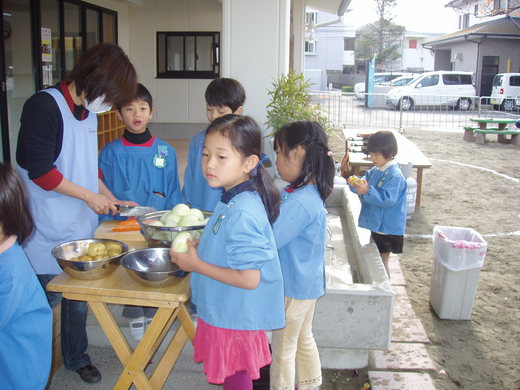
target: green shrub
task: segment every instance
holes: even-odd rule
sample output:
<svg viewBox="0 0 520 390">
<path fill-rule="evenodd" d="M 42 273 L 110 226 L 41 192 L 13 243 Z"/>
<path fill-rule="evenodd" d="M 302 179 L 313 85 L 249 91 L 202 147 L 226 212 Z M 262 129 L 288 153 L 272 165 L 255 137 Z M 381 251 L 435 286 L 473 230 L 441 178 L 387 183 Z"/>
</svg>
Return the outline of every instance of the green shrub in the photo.
<svg viewBox="0 0 520 390">
<path fill-rule="evenodd" d="M 343 92 L 349 93 L 354 91 L 354 86 L 342 86 L 341 89 L 342 93 Z"/>
<path fill-rule="evenodd" d="M 310 95 L 307 88 L 312 84 L 304 80 L 304 75 L 300 73 L 291 73 L 287 74 L 281 74 L 272 84 L 272 89 L 267 92 L 271 99 L 267 106 L 267 120 L 266 125 L 272 132 L 267 136 L 271 136 L 277 131 L 286 124 L 299 120 L 312 120 L 321 124 L 325 131 L 329 132 L 331 127 L 326 114 L 323 110 L 320 105 L 312 104 Z"/>
</svg>

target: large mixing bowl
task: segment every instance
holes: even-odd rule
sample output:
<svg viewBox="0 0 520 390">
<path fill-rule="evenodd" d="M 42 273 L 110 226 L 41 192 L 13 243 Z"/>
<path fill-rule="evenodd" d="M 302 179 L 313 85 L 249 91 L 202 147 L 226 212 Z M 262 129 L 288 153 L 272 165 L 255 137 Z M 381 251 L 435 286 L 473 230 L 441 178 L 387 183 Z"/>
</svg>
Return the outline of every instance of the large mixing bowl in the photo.
<svg viewBox="0 0 520 390">
<path fill-rule="evenodd" d="M 121 258 L 121 264 L 127 271 L 132 278 L 142 284 L 154 287 L 160 287 L 174 282 L 176 278 L 180 278 L 185 277 L 188 273 L 182 270 L 175 264 L 170 261 L 169 248 L 146 248 L 130 252 Z"/>
<path fill-rule="evenodd" d="M 128 246 L 124 243 L 120 241 L 109 239 L 84 239 L 66 242 L 58 245 L 52 249 L 52 254 L 56 259 L 61 268 L 69 275 L 77 279 L 88 280 L 94 280 L 103 278 L 111 274 L 117 266 L 122 256 L 126 254 L 128 250 Z M 72 259 L 86 254 L 90 244 L 95 243 L 100 243 L 107 244 L 108 242 L 117 244 L 120 246 L 122 253 L 116 256 L 98 260 L 81 261 Z"/>
<path fill-rule="evenodd" d="M 193 239 L 198 239 L 204 228 L 207 220 L 199 225 L 170 227 L 153 225 L 152 222 L 160 220 L 163 215 L 171 211 L 172 210 L 164 210 L 149 213 L 142 215 L 137 218 L 141 231 L 145 238 L 149 247 L 158 247 L 157 242 L 161 243 L 169 247 L 179 232 L 188 231 L 194 235 Z M 203 211 L 204 217 L 209 217 L 212 213 Z"/>
</svg>

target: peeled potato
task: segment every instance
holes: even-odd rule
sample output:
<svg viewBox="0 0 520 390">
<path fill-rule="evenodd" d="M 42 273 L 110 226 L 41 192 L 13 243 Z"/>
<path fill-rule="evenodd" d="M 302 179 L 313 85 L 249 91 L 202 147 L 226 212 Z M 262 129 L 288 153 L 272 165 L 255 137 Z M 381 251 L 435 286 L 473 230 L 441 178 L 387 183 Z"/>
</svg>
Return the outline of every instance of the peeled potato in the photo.
<svg viewBox="0 0 520 390">
<path fill-rule="evenodd" d="M 106 248 L 104 244 L 102 243 L 92 243 L 88 245 L 87 255 L 93 257 L 97 255 L 105 255 L 106 253 Z"/>
<path fill-rule="evenodd" d="M 199 221 L 203 221 L 204 220 L 204 216 L 202 212 L 199 209 L 195 208 L 191 208 L 190 211 L 190 215 L 196 216 Z"/>
<path fill-rule="evenodd" d="M 179 203 L 172 208 L 172 213 L 176 215 L 182 216 L 186 215 L 190 213 L 190 208 L 188 205 L 181 203 Z"/>
<path fill-rule="evenodd" d="M 349 184 L 352 185 L 361 185 L 365 183 L 365 180 L 357 176 L 350 176 L 349 179 Z"/>
<path fill-rule="evenodd" d="M 118 249 L 114 248 L 114 249 L 107 251 L 107 255 L 106 258 L 110 258 L 118 256 L 122 253 L 122 251 L 119 247 Z"/>
<path fill-rule="evenodd" d="M 106 258 L 106 256 L 104 255 L 95 255 L 93 258 L 93 260 L 101 260 Z"/>
<path fill-rule="evenodd" d="M 112 250 L 117 250 L 121 251 L 121 247 L 119 243 L 109 241 L 105 243 L 105 247 L 107 252 L 111 251 Z"/>
<path fill-rule="evenodd" d="M 93 259 L 93 257 L 89 255 L 83 255 L 78 257 L 78 261 L 92 261 Z"/>
<path fill-rule="evenodd" d="M 175 238 L 173 241 L 172 246 L 171 246 L 174 252 L 179 253 L 184 253 L 188 252 L 189 248 L 187 242 L 187 240 L 192 238 L 191 234 L 188 232 L 180 232 Z"/>
</svg>

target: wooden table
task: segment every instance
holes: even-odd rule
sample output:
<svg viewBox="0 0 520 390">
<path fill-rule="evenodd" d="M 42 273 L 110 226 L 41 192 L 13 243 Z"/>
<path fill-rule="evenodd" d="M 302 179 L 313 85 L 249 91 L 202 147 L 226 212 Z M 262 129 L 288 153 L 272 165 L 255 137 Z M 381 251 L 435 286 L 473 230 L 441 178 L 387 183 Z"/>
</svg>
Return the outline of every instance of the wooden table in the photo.
<svg viewBox="0 0 520 390">
<path fill-rule="evenodd" d="M 485 134 L 498 134 L 498 143 L 507 143 L 520 144 L 518 141 L 518 131 L 513 130 L 509 131 L 506 129 L 507 125 L 516 123 L 516 119 L 508 118 L 470 118 L 470 121 L 477 123 L 480 127 L 474 132 L 476 133 L 475 140 L 477 144 L 485 144 Z M 465 134 L 464 139 L 469 139 L 465 129 Z M 511 135 L 511 140 L 506 139 L 506 135 Z M 474 129 L 469 128 L 471 132 Z"/>
<path fill-rule="evenodd" d="M 414 143 L 397 131 L 392 130 L 396 138 L 398 146 L 398 153 L 396 157 L 397 161 L 402 164 L 406 164 L 411 163 L 413 167 L 417 170 L 416 178 L 417 182 L 416 207 L 419 207 L 421 199 L 423 178 L 423 168 L 431 168 L 431 163 L 428 159 Z M 373 166 L 371 159 L 361 152 L 349 152 L 348 157 L 348 163 L 354 175 L 359 175 L 362 168 L 368 169 Z M 344 129 L 343 132 L 345 139 L 353 138 L 357 138 L 359 134 L 370 134 L 379 131 L 375 130 Z M 348 140 L 346 146 L 348 149 Z"/>
<path fill-rule="evenodd" d="M 112 274 L 105 278 L 91 281 L 75 279 L 64 273 L 59 274 L 46 286 L 49 291 L 62 293 L 65 298 L 72 300 L 86 301 L 97 319 L 100 325 L 124 367 L 114 389 L 127 389 L 134 383 L 137 389 L 158 389 L 162 388 L 187 340 L 193 341 L 195 330 L 193 323 L 185 305 L 190 293 L 189 276 L 182 279 L 175 279 L 172 284 L 161 287 L 150 287 L 142 285 L 131 278 L 123 267 L 119 266 Z M 107 304 L 117 304 L 147 306 L 159 308 L 154 317 L 134 351 L 130 347 Z M 177 318 L 180 325 L 165 350 L 151 376 L 147 377 L 144 371 L 149 362 L 163 341 L 168 331 Z M 144 239 L 137 241 L 127 241 L 128 246 L 135 249 L 144 247 Z"/>
</svg>

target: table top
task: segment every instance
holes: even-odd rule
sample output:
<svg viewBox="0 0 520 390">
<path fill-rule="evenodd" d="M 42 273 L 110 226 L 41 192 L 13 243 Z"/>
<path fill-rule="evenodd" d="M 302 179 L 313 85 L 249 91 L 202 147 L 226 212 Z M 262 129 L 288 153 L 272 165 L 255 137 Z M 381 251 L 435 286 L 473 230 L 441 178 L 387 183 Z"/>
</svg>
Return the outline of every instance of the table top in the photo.
<svg viewBox="0 0 520 390">
<path fill-rule="evenodd" d="M 132 279 L 125 269 L 119 265 L 112 274 L 104 278 L 96 280 L 84 280 L 76 279 L 63 272 L 53 279 L 47 286 L 47 290 L 56 292 L 80 294 L 84 296 L 106 297 L 118 299 L 131 300 L 138 305 L 146 305 L 148 301 L 154 301 L 148 306 L 165 307 L 170 307 L 171 303 L 184 302 L 189 298 L 189 276 L 182 278 L 175 278 L 171 284 L 160 287 L 151 287 L 143 285 Z"/>
<path fill-rule="evenodd" d="M 516 119 L 508 118 L 470 118 L 470 122 L 471 121 L 479 123 L 503 123 L 507 124 L 516 122 Z"/>
<path fill-rule="evenodd" d="M 430 161 L 414 143 L 397 131 L 391 130 L 394 134 L 396 138 L 398 146 L 398 153 L 396 157 L 397 161 L 402 164 L 412 163 L 414 168 L 428 168 L 432 165 Z M 373 166 L 372 160 L 363 153 L 349 152 L 349 164 L 353 166 Z M 369 134 L 377 132 L 378 129 L 374 130 L 344 129 L 343 133 L 346 139 L 353 137 L 357 137 L 358 134 Z"/>
</svg>

